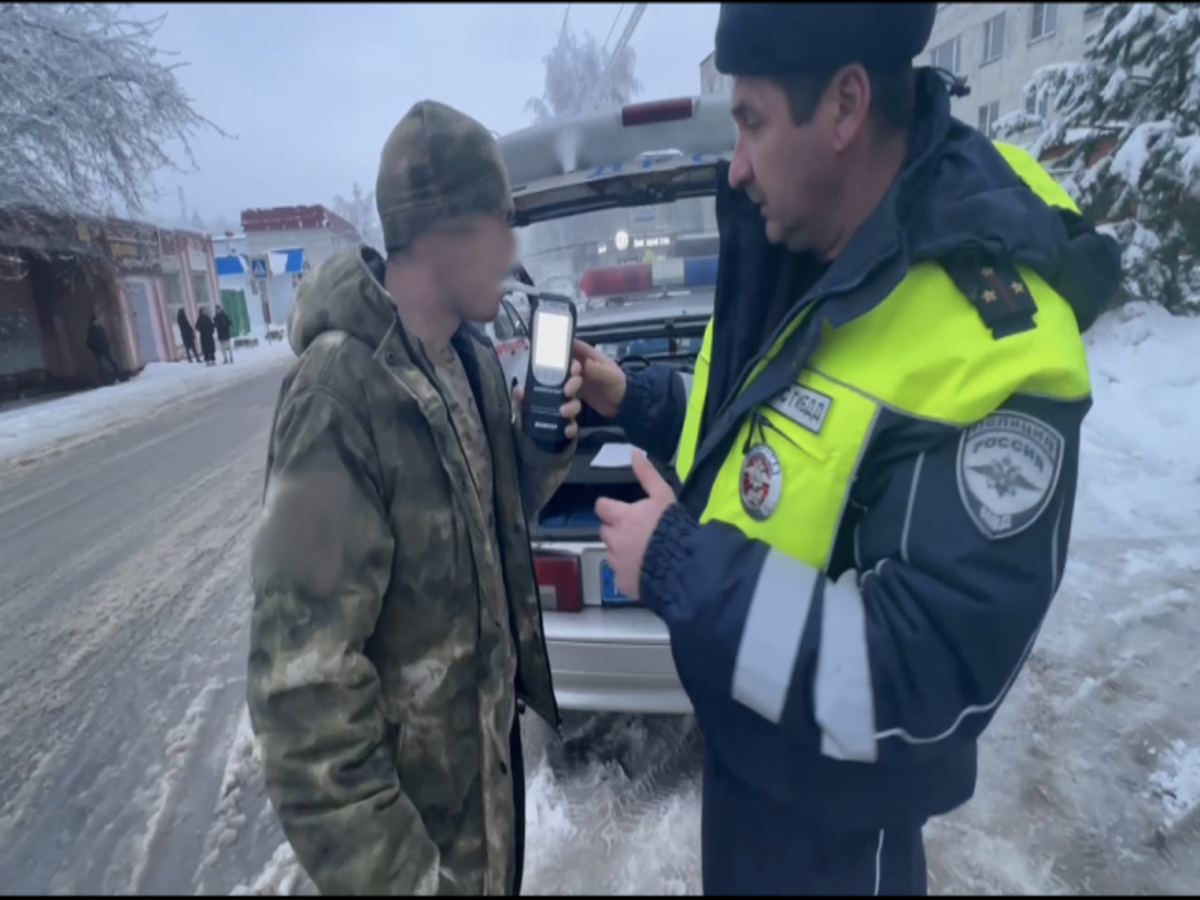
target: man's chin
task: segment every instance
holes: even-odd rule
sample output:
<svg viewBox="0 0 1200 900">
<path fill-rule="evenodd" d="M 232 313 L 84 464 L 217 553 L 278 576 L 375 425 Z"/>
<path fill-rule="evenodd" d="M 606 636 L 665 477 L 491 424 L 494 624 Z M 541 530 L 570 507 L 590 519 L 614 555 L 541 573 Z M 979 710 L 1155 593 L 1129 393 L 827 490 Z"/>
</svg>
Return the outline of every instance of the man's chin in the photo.
<svg viewBox="0 0 1200 900">
<path fill-rule="evenodd" d="M 463 312 L 461 317 L 471 322 L 481 325 L 491 322 L 496 318 L 500 311 L 503 294 L 498 291 L 493 302 L 485 302 L 474 304 Z"/>
<path fill-rule="evenodd" d="M 767 220 L 765 224 L 765 232 L 769 243 L 776 245 L 783 244 L 786 239 L 786 235 L 782 227 L 777 223 L 771 220 Z"/>
</svg>

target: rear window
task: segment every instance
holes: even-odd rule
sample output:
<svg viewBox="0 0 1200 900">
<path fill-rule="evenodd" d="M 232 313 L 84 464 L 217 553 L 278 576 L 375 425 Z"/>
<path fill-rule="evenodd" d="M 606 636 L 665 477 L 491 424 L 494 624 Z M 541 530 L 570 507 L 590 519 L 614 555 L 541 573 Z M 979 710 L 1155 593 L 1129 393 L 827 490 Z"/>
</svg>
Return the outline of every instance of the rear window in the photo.
<svg viewBox="0 0 1200 900">
<path fill-rule="evenodd" d="M 517 229 L 521 261 L 538 287 L 571 296 L 581 309 L 646 302 L 696 294 L 711 297 L 715 280 L 717 250 L 715 204 L 713 197 L 694 197 L 657 205 L 599 210 L 532 224 Z"/>
</svg>

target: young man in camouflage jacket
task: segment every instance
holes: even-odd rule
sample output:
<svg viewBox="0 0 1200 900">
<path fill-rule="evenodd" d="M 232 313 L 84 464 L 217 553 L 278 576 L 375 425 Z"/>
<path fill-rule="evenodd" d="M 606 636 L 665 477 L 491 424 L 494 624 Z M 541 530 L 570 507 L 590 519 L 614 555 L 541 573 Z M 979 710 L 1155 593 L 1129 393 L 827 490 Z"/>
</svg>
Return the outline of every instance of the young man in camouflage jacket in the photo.
<svg viewBox="0 0 1200 900">
<path fill-rule="evenodd" d="M 510 187 L 496 141 L 478 122 L 439 103 L 421 102 L 401 120 L 383 149 L 376 194 L 388 258 L 362 246 L 330 259 L 302 282 L 289 323 L 289 340 L 300 358 L 282 385 L 271 438 L 263 518 L 252 556 L 254 593 L 248 695 L 253 724 L 262 746 L 268 793 L 299 861 L 322 892 L 343 894 L 518 894 L 523 854 L 524 784 L 516 706 L 519 698 L 554 726 L 558 722 L 526 523 L 562 482 L 574 448 L 575 423 L 567 424 L 568 445 L 546 454 L 522 436 L 501 368 L 492 346 L 471 323 L 490 320 L 499 308 L 501 283 L 515 257 Z M 579 412 L 577 374 L 568 384 L 563 416 L 572 421 Z"/>
</svg>

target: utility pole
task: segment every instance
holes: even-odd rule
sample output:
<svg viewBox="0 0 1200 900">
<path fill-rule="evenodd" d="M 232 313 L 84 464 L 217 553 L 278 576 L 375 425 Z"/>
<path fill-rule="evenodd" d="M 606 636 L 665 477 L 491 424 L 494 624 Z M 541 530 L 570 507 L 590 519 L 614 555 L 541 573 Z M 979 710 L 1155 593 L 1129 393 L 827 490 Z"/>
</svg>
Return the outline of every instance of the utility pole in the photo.
<svg viewBox="0 0 1200 900">
<path fill-rule="evenodd" d="M 609 57 L 608 64 L 593 88 L 592 95 L 593 100 L 599 96 L 607 85 L 615 68 L 616 62 L 631 38 L 647 5 L 646 3 L 636 3 L 618 41 Z"/>
</svg>

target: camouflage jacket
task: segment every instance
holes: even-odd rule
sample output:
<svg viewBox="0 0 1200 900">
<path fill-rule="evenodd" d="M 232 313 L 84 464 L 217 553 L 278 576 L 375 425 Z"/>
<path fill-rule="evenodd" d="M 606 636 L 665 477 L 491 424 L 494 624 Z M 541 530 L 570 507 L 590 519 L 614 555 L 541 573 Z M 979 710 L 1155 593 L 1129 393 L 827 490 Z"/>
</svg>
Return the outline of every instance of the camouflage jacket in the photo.
<svg viewBox="0 0 1200 900">
<path fill-rule="evenodd" d="M 381 894 L 451 892 L 502 894 L 511 892 L 515 849 L 509 741 L 516 695 L 555 727 L 558 723 L 525 516 L 544 505 L 565 476 L 574 446 L 554 456 L 543 453 L 515 428 L 508 387 L 492 346 L 472 328 L 463 327 L 454 340 L 474 387 L 492 451 L 495 478 L 494 539 L 445 402 L 423 353 L 406 333 L 376 272 L 379 255 L 363 247 L 327 260 L 300 285 L 288 332 L 299 361 L 285 378 L 275 413 L 262 520 L 251 555 L 254 594 L 247 702 L 262 749 L 268 794 L 299 861 L 324 893 Z M 507 596 L 510 622 L 496 613 Z"/>
</svg>

